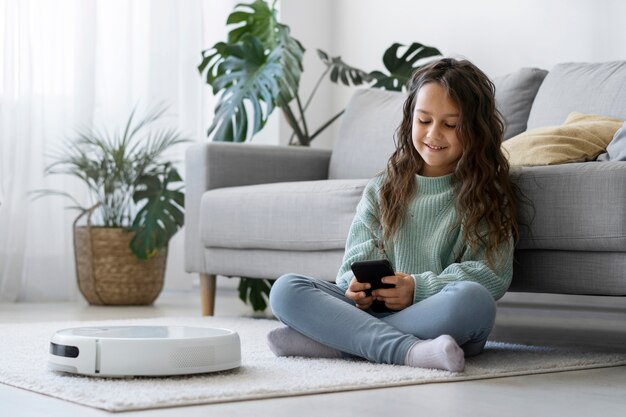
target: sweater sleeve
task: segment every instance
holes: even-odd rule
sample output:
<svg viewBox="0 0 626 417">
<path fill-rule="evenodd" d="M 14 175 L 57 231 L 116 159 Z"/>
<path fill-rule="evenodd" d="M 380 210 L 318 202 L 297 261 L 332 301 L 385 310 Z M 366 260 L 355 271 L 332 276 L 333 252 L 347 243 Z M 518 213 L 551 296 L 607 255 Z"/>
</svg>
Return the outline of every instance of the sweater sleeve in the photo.
<svg viewBox="0 0 626 417">
<path fill-rule="evenodd" d="M 376 178 L 368 183 L 364 190 L 363 195 L 357 207 L 355 216 L 350 228 L 346 243 L 344 257 L 336 279 L 336 284 L 345 291 L 353 277 L 351 269 L 351 264 L 356 261 L 376 259 L 378 248 L 379 223 L 378 218 L 378 190 Z"/>
<path fill-rule="evenodd" d="M 500 246 L 497 263 L 494 267 L 489 266 L 485 258 L 485 248 L 481 247 L 474 255 L 467 249 L 458 263 L 451 264 L 438 274 L 428 271 L 412 275 L 415 281 L 414 304 L 439 292 L 449 283 L 461 281 L 472 281 L 481 284 L 491 293 L 495 300 L 501 299 L 509 287 L 512 279 L 514 242 L 511 238 Z"/>
</svg>

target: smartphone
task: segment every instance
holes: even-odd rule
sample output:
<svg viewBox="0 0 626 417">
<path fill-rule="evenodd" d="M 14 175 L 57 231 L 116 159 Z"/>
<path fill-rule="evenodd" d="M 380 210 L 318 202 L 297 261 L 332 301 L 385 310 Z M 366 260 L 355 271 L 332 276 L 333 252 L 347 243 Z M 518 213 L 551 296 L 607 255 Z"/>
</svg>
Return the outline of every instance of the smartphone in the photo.
<svg viewBox="0 0 626 417">
<path fill-rule="evenodd" d="M 372 290 L 383 288 L 393 288 L 394 284 L 386 284 L 382 283 L 381 279 L 386 276 L 396 275 L 389 261 L 385 259 L 380 260 L 362 261 L 358 261 L 351 264 L 352 271 L 358 282 L 363 283 L 370 283 L 371 287 L 370 289 L 365 291 L 366 295 L 370 296 Z M 392 311 L 385 306 L 384 302 L 375 300 L 370 308 L 375 312 L 383 312 Z"/>
</svg>

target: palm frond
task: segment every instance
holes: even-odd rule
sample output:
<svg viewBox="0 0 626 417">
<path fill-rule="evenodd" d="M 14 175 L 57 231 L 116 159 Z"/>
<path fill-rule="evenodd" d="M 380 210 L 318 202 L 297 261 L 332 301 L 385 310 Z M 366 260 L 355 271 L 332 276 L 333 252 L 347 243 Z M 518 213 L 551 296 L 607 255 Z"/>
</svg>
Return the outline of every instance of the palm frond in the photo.
<svg viewBox="0 0 626 417">
<path fill-rule="evenodd" d="M 85 210 L 87 209 L 81 205 L 72 195 L 66 192 L 59 191 L 47 189 L 39 189 L 35 190 L 29 192 L 28 194 L 32 196 L 33 200 L 36 200 L 46 196 L 59 196 L 63 197 L 68 198 L 75 204 L 75 206 L 71 206 L 67 208 Z"/>
<path fill-rule="evenodd" d="M 140 178 L 147 172 L 163 166 L 161 160 L 165 152 L 172 147 L 188 141 L 174 128 L 153 129 L 150 125 L 156 122 L 165 114 L 167 106 L 160 104 L 149 109 L 143 117 L 138 117 L 137 107 L 133 108 L 125 124 L 122 132 L 116 132 L 96 127 L 82 127 L 76 130 L 76 136 L 65 141 L 62 148 L 56 151 L 54 161 L 46 167 L 45 173 L 52 175 L 70 175 L 82 180 L 89 192 L 90 200 L 102 203 L 97 212 L 103 225 L 113 227 L 131 227 L 138 211 L 133 196 L 140 183 Z M 63 192 L 51 190 L 42 191 L 39 195 L 60 195 L 72 197 Z M 83 209 L 77 201 L 73 199 L 73 207 Z"/>
</svg>

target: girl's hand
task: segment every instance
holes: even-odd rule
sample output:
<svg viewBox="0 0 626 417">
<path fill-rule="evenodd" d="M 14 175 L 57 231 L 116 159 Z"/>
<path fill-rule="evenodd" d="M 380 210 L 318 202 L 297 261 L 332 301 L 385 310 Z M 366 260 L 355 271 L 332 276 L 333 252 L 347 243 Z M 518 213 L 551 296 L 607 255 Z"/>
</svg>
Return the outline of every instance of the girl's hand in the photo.
<svg viewBox="0 0 626 417">
<path fill-rule="evenodd" d="M 385 284 L 391 284 L 395 285 L 395 288 L 383 288 L 372 291 L 373 299 L 383 301 L 388 308 L 392 310 L 401 310 L 413 304 L 415 282 L 410 274 L 397 273 L 393 276 L 388 276 L 383 278 L 382 281 Z"/>
<path fill-rule="evenodd" d="M 372 296 L 367 296 L 364 291 L 368 289 L 372 286 L 368 283 L 361 283 L 357 281 L 355 277 L 353 277 L 345 294 L 346 297 L 355 302 L 355 305 L 360 309 L 365 310 L 369 308 L 373 302 Z"/>
</svg>

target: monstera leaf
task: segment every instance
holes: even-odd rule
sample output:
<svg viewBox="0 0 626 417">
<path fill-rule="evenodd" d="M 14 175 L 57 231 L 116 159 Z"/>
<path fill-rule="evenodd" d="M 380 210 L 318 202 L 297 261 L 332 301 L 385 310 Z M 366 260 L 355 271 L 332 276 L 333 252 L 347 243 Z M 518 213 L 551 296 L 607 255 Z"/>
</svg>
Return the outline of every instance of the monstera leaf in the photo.
<svg viewBox="0 0 626 417">
<path fill-rule="evenodd" d="M 212 86 L 216 77 L 218 66 L 229 54 L 225 47 L 232 45 L 242 40 L 246 36 L 252 36 L 258 39 L 265 49 L 273 50 L 277 44 L 277 31 L 279 24 L 276 18 L 276 11 L 269 8 L 267 4 L 261 0 L 257 0 L 251 4 L 237 4 L 234 10 L 229 16 L 227 20 L 227 25 L 238 25 L 228 33 L 228 42 L 218 42 L 211 48 L 202 52 L 202 62 L 197 68 L 202 75 L 207 68 L 207 83 Z"/>
<path fill-rule="evenodd" d="M 274 280 L 270 280 L 246 277 L 241 277 L 241 279 L 238 287 L 239 297 L 244 303 L 250 303 L 254 311 L 264 311 L 267 307 L 271 288 Z"/>
<path fill-rule="evenodd" d="M 330 78 L 332 82 L 336 83 L 340 80 L 345 86 L 355 86 L 370 82 L 375 79 L 370 74 L 366 72 L 346 64 L 339 56 L 330 58 L 327 53 L 319 49 L 317 51 L 320 58 L 326 65 L 330 71 Z"/>
<path fill-rule="evenodd" d="M 280 82 L 281 93 L 278 105 L 284 107 L 297 96 L 298 92 L 300 79 L 303 69 L 302 63 L 305 50 L 301 43 L 290 35 L 290 30 L 288 26 L 277 23 L 277 44 L 274 52 L 280 55 L 280 63 L 283 71 L 282 72 Z"/>
<path fill-rule="evenodd" d="M 389 74 L 385 74 L 379 71 L 374 71 L 369 74 L 378 81 L 371 87 L 397 91 L 401 91 L 406 85 L 414 71 L 422 65 L 421 61 L 426 58 L 429 58 L 441 55 L 440 51 L 436 48 L 423 45 L 419 43 L 412 43 L 402 56 L 398 56 L 399 49 L 406 46 L 395 42 L 391 47 L 386 50 L 383 57 L 383 62 L 385 67 L 389 72 Z"/>
<path fill-rule="evenodd" d="M 237 27 L 231 30 L 228 35 L 228 42 L 233 43 L 238 42 L 244 35 L 251 35 L 257 37 L 263 44 L 272 50 L 276 45 L 276 35 L 275 30 L 278 25 L 275 7 L 270 8 L 267 3 L 261 0 L 256 0 L 250 4 L 245 4 L 241 3 L 236 5 L 234 11 L 229 16 L 227 20 L 227 25 L 237 25 Z"/>
<path fill-rule="evenodd" d="M 265 2 L 258 0 L 249 5 L 239 3 L 228 19 L 227 24 L 241 24 L 229 33 L 229 43 L 218 42 L 210 49 L 202 52 L 203 59 L 198 68 L 201 74 L 206 72 L 206 80 L 213 88 L 213 93 L 219 97 L 212 123 L 207 134 L 217 141 L 227 141 L 242 142 L 253 136 L 263 128 L 275 107 L 288 107 L 290 101 L 297 96 L 301 74 L 304 49 L 299 41 L 290 36 L 288 27 L 277 22 L 275 8 L 270 9 Z"/>
<path fill-rule="evenodd" d="M 262 129 L 275 106 L 275 102 L 280 93 L 279 80 L 283 73 L 280 63 L 280 50 L 275 50 L 267 56 L 263 46 L 257 38 L 250 36 L 246 36 L 240 41 L 232 45 L 226 45 L 224 49 L 226 56 L 217 66 L 217 70 L 212 86 L 215 94 L 221 93 L 215 112 L 214 120 L 208 130 L 209 135 L 213 134 L 214 140 L 242 142 L 248 138 L 248 123 L 250 119 L 253 123 L 251 135 L 255 134 Z M 248 102 L 252 111 L 250 118 L 245 103 Z"/>
<path fill-rule="evenodd" d="M 210 49 L 202 51 L 202 61 L 198 68 L 201 75 L 206 70 L 206 83 L 213 86 L 215 80 L 219 74 L 218 71 L 219 65 L 224 59 L 227 52 L 226 50 L 227 44 L 223 42 L 218 42 Z"/>
<path fill-rule="evenodd" d="M 155 255 L 159 249 L 166 247 L 170 239 L 184 224 L 184 215 L 182 210 L 184 206 L 184 193 L 179 189 L 170 189 L 169 184 L 182 181 L 176 169 L 165 163 L 162 171 L 149 172 L 138 180 L 138 186 L 133 196 L 133 200 L 137 203 L 145 199 L 147 203 L 138 211 L 131 228 L 137 232 L 131 242 L 131 249 L 138 258 L 145 260 Z"/>
</svg>

